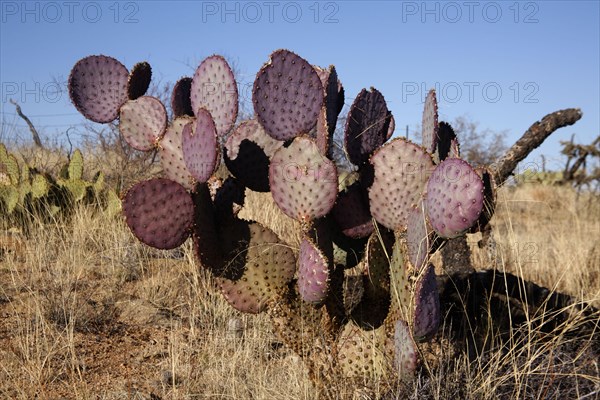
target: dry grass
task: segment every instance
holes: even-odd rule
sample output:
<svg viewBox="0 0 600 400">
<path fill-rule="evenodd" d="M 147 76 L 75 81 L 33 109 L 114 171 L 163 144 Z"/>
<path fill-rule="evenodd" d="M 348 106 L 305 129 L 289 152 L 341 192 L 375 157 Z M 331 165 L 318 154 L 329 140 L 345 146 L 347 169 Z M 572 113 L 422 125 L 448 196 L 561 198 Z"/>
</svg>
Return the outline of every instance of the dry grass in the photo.
<svg viewBox="0 0 600 400">
<path fill-rule="evenodd" d="M 513 273 L 540 285 L 560 291 L 593 303 L 600 308 L 600 282 L 598 275 L 600 271 L 600 265 L 589 265 L 590 253 L 594 246 L 600 246 L 600 200 L 588 194 L 578 194 L 569 188 L 533 184 L 525 187 L 503 188 L 499 191 L 498 204 L 493 220 L 494 236 L 497 242 L 498 269 Z M 474 247 L 474 263 L 482 268 L 486 266 L 486 259 L 483 253 Z M 471 240 L 476 242 L 478 235 L 472 235 Z"/>
<path fill-rule="evenodd" d="M 266 316 L 247 316 L 234 311 L 217 292 L 210 277 L 196 265 L 189 243 L 172 252 L 153 251 L 138 243 L 121 221 L 87 209 L 79 209 L 68 224 L 36 225 L 27 239 L 17 234 L 3 235 L 0 275 L 0 398 L 23 399 L 313 399 L 315 393 L 301 360 L 279 345 Z M 459 348 L 431 345 L 439 352 L 422 368 L 412 388 L 401 396 L 436 399 L 541 398 L 600 398 L 599 342 L 574 337 L 570 334 L 581 322 L 575 317 L 551 335 L 537 331 L 534 324 L 522 326 L 505 345 L 492 349 L 474 360 Z M 497 243 L 497 268 L 600 306 L 600 264 L 587 258 L 600 236 L 600 201 L 562 188 L 533 186 L 500 190 L 498 209 L 493 221 Z M 242 216 L 264 222 L 294 247 L 299 241 L 293 222 L 281 214 L 266 195 L 252 194 Z M 476 247 L 478 236 L 472 235 L 473 260 L 478 269 L 492 268 L 485 252 Z"/>
</svg>

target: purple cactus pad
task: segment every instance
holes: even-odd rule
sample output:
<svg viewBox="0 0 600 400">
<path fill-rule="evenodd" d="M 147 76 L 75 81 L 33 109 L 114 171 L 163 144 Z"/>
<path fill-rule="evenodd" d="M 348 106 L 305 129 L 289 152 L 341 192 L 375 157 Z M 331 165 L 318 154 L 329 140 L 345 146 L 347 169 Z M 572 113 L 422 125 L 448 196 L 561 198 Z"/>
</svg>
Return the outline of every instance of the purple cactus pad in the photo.
<svg viewBox="0 0 600 400">
<path fill-rule="evenodd" d="M 270 61 L 263 66 L 256 76 L 253 89 L 253 101 L 255 113 L 259 122 L 270 136 L 278 140 L 286 141 L 302 134 L 307 134 L 315 127 L 323 102 L 324 93 L 322 83 L 313 67 L 305 60 L 292 52 L 285 50 L 278 50 L 271 54 Z"/>
<path fill-rule="evenodd" d="M 370 212 L 376 220 L 387 228 L 394 230 L 400 229 L 406 226 L 408 213 L 419 201 L 421 197 L 433 168 L 433 162 L 431 156 L 421 147 L 403 138 L 396 138 L 383 146 L 374 153 L 370 160 L 374 170 L 374 180 L 369 190 Z"/>
<path fill-rule="evenodd" d="M 332 210 L 333 217 L 344 234 L 345 235 L 352 238 L 364 238 L 369 236 L 373 232 L 374 227 L 368 204 L 365 200 L 367 195 L 359 182 L 355 182 L 344 191 L 339 194 L 337 201 Z"/>
<path fill-rule="evenodd" d="M 123 210 L 127 224 L 138 239 L 148 245 L 160 249 L 171 249 L 179 246 L 186 240 L 190 233 L 190 229 L 193 223 L 194 209 L 192 198 L 185 188 L 177 183 L 167 179 L 153 179 L 141 182 L 129 189 L 123 199 Z"/>
<path fill-rule="evenodd" d="M 479 166 L 475 170 L 482 179 L 484 186 L 484 192 L 483 209 L 477 221 L 471 229 L 472 233 L 483 231 L 490 221 L 495 211 L 496 204 L 497 200 L 496 185 L 493 175 L 487 167 Z"/>
<path fill-rule="evenodd" d="M 209 111 L 214 121 L 218 136 L 223 137 L 231 130 L 237 118 L 238 110 L 238 93 L 237 86 L 234 75 L 230 67 L 225 58 L 219 55 L 214 55 L 205 59 L 197 68 L 192 81 L 190 96 L 192 108 L 195 115 L 201 107 Z"/>
<path fill-rule="evenodd" d="M 427 185 L 427 198 L 426 202 L 429 219 L 433 228 L 440 237 L 447 238 L 453 238 L 461 235 L 475 223 L 479 217 L 483 207 L 484 187 L 482 180 L 476 172 L 466 161 L 456 158 L 448 158 L 436 167 Z"/>
<path fill-rule="evenodd" d="M 344 89 L 338 77 L 335 67 L 332 65 L 327 69 L 316 66 L 313 67 L 318 74 L 324 89 L 324 100 L 323 105 L 325 112 L 325 118 L 326 124 L 322 124 L 328 127 L 329 136 L 333 136 L 337 120 L 339 113 L 343 107 L 344 99 Z"/>
<path fill-rule="evenodd" d="M 422 145 L 431 153 L 436 153 L 436 149 L 438 140 L 438 108 L 435 90 L 431 88 L 425 100 L 424 109 L 422 120 Z"/>
<path fill-rule="evenodd" d="M 370 155 L 383 144 L 387 140 L 391 116 L 385 100 L 383 96 L 377 89 L 371 88 L 370 92 L 364 88 L 355 99 L 351 107 L 346 120 L 344 139 L 344 145 L 350 161 L 356 165 L 360 165 L 367 161 Z"/>
<path fill-rule="evenodd" d="M 337 170 L 334 163 L 320 154 L 317 146 L 312 139 L 305 137 L 298 137 L 287 147 L 281 147 L 272 158 L 269 169 L 269 182 L 274 201 L 285 214 L 301 222 L 307 222 L 324 216 L 333 208 L 338 192 Z"/>
<path fill-rule="evenodd" d="M 137 150 L 148 151 L 156 147 L 158 141 L 165 132 L 167 125 L 167 113 L 163 104 L 156 98 L 148 96 L 143 96 L 133 100 L 128 101 L 120 108 L 120 119 L 119 130 L 128 144 Z"/>
<path fill-rule="evenodd" d="M 85 57 L 76 63 L 71 72 L 68 81 L 69 93 L 71 100 L 79 112 L 92 121 L 100 123 L 109 123 L 118 117 L 119 108 L 128 100 L 127 85 L 129 74 L 125 66 L 114 58 L 101 55 Z"/>
<path fill-rule="evenodd" d="M 194 114 L 190 97 L 191 91 L 192 77 L 184 77 L 179 79 L 173 88 L 171 96 L 171 106 L 174 119 L 175 118 L 186 115 L 192 117 L 194 116 Z"/>
<path fill-rule="evenodd" d="M 437 332 L 441 319 L 440 302 L 436 278 L 435 270 L 432 264 L 429 264 L 423 271 L 418 280 L 415 291 L 415 305 L 413 323 L 413 329 L 414 335 L 417 339 L 422 340 L 429 338 Z"/>
<path fill-rule="evenodd" d="M 207 181 L 213 173 L 217 166 L 219 159 L 219 149 L 215 124 L 210 114 L 207 110 L 201 108 L 196 111 L 196 122 L 194 127 L 191 123 L 184 127 L 182 134 L 182 146 L 184 159 L 187 169 L 197 182 L 203 183 Z"/>
<path fill-rule="evenodd" d="M 437 162 L 442 161 L 449 157 L 458 157 L 458 155 L 453 153 L 453 143 L 456 142 L 457 144 L 457 138 L 455 133 L 451 125 L 443 121 L 439 123 L 437 153 Z"/>
<path fill-rule="evenodd" d="M 177 182 L 189 190 L 193 189 L 195 184 L 194 179 L 188 170 L 184 160 L 182 146 L 182 136 L 185 125 L 190 124 L 190 129 L 195 122 L 195 119 L 190 117 L 185 116 L 174 119 L 162 138 L 159 143 L 159 148 L 160 160 L 164 175 L 168 178 Z"/>
<path fill-rule="evenodd" d="M 131 71 L 129 75 L 127 87 L 128 94 L 128 98 L 131 100 L 139 99 L 138 98 L 145 95 L 151 82 L 152 72 L 150 64 L 146 62 L 140 62 L 135 64 Z"/>
<path fill-rule="evenodd" d="M 224 146 L 225 150 L 224 159 L 228 169 L 235 176 L 246 186 L 252 190 L 261 192 L 265 192 L 269 191 L 268 171 L 270 163 L 270 159 L 278 148 L 282 147 L 282 142 L 274 139 L 266 133 L 262 127 L 256 120 L 252 119 L 241 123 L 228 138 Z"/>
<path fill-rule="evenodd" d="M 329 285 L 329 269 L 327 260 L 320 249 L 308 238 L 304 237 L 301 243 L 298 258 L 299 267 L 298 268 L 298 285 L 299 293 L 303 300 L 312 304 L 319 304 L 323 302 L 327 296 Z"/>
<path fill-rule="evenodd" d="M 403 380 L 412 380 L 417 366 L 417 349 L 411 334 L 408 324 L 402 320 L 398 320 L 395 325 L 394 339 L 395 355 L 395 365 L 398 376 Z"/>
</svg>

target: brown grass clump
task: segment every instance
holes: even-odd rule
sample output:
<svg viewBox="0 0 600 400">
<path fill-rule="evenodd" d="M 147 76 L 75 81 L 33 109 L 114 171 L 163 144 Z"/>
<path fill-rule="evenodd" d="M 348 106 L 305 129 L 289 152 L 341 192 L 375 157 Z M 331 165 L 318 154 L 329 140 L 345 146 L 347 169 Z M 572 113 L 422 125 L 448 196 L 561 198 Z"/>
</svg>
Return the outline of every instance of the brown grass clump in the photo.
<svg viewBox="0 0 600 400">
<path fill-rule="evenodd" d="M 600 264 L 589 261 L 591 251 L 598 243 L 600 231 L 600 202 L 597 196 L 589 194 L 578 194 L 570 188 L 539 185 L 531 185 L 517 188 L 502 188 L 499 192 L 499 204 L 493 219 L 494 235 L 498 245 L 497 252 L 500 269 L 510 272 L 543 286 L 581 298 L 600 306 L 600 282 L 592 278 L 600 268 Z M 484 259 L 478 259 L 476 254 L 475 262 L 481 268 L 485 268 Z"/>
<path fill-rule="evenodd" d="M 194 261 L 190 243 L 170 252 L 152 250 L 137 242 L 120 218 L 112 218 L 88 208 L 79 208 L 69 222 L 33 226 L 26 238 L 15 229 L 1 233 L 0 245 L 0 398 L 23 399 L 314 399 L 314 389 L 301 360 L 281 344 L 272 331 L 267 315 L 248 316 L 234 311 L 215 288 L 211 277 Z M 487 399 L 528 398 L 592 399 L 600 397 L 599 335 L 576 335 L 585 322 L 574 305 L 570 318 L 551 332 L 543 331 L 535 321 L 548 316 L 535 314 L 528 323 L 510 328 L 508 341 L 491 337 L 489 348 L 475 357 L 462 343 L 451 343 L 445 326 L 433 343 L 422 346 L 424 364 L 409 392 L 380 394 L 383 398 L 446 399 Z M 494 267 L 600 307 L 599 251 L 600 199 L 565 188 L 541 186 L 501 188 L 493 226 L 497 244 L 493 261 L 486 250 L 477 248 L 478 235 L 469 235 L 475 267 L 482 270 Z M 267 195 L 251 193 L 240 216 L 264 222 L 294 248 L 299 242 L 295 223 L 281 213 Z M 344 391 L 345 382 L 339 381 L 340 398 L 374 398 L 374 394 Z"/>
</svg>

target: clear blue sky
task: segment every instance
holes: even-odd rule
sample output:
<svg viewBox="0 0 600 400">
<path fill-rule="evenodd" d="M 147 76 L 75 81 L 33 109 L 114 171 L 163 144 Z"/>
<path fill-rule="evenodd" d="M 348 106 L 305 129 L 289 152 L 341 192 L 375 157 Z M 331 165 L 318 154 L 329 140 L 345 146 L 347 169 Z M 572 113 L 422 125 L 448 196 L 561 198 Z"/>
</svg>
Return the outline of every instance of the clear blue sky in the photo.
<svg viewBox="0 0 600 400">
<path fill-rule="evenodd" d="M 584 113 L 583 119 L 575 125 L 556 132 L 538 152 L 558 160 L 559 142 L 576 132 L 578 141 L 588 142 L 600 133 L 600 9 L 598 1 L 465 1 L 448 2 L 396 1 L 256 1 L 244 2 L 202 1 L 2 1 L 0 5 L 0 47 L 1 117 L 5 124 L 23 125 L 8 100 L 13 97 L 46 136 L 61 136 L 71 124 L 80 128 L 82 119 L 71 104 L 66 93 L 56 93 L 52 77 L 66 78 L 77 60 L 91 54 L 105 54 L 118 58 L 129 68 L 138 61 L 149 60 L 155 73 L 166 82 L 193 73 L 193 68 L 206 56 L 219 52 L 236 62 L 246 87 L 251 85 L 257 71 L 274 49 L 289 48 L 316 65 L 334 64 L 346 89 L 348 104 L 363 87 L 377 87 L 384 95 L 402 133 L 407 124 L 412 130 L 420 123 L 423 97 L 429 88 L 437 85 L 441 119 L 450 121 L 464 114 L 479 122 L 482 129 L 506 130 L 510 144 L 534 122 L 548 113 L 562 108 L 581 107 Z M 5 129 L 5 135 L 17 132 Z"/>
</svg>

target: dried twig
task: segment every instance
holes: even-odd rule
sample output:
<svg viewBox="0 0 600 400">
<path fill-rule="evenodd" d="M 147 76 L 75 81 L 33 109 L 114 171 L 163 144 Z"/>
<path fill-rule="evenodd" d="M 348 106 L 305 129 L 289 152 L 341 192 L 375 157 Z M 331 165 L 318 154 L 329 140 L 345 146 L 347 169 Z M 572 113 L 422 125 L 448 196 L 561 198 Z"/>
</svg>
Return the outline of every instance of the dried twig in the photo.
<svg viewBox="0 0 600 400">
<path fill-rule="evenodd" d="M 35 145 L 40 148 L 43 149 L 44 147 L 42 143 L 39 135 L 35 127 L 29 118 L 23 113 L 21 108 L 19 104 L 13 99 L 10 99 L 10 101 L 16 108 L 16 112 L 27 124 L 32 135 Z"/>
<path fill-rule="evenodd" d="M 580 109 L 570 108 L 572 109 L 559 110 L 547 115 L 540 121 L 535 122 L 511 148 L 506 153 L 499 161 L 494 171 L 494 178 L 498 184 L 505 182 L 515 169 L 518 163 L 527 157 L 535 148 L 539 147 L 548 136 L 558 129 L 567 126 L 572 125 L 582 117 L 582 113 Z"/>
</svg>

